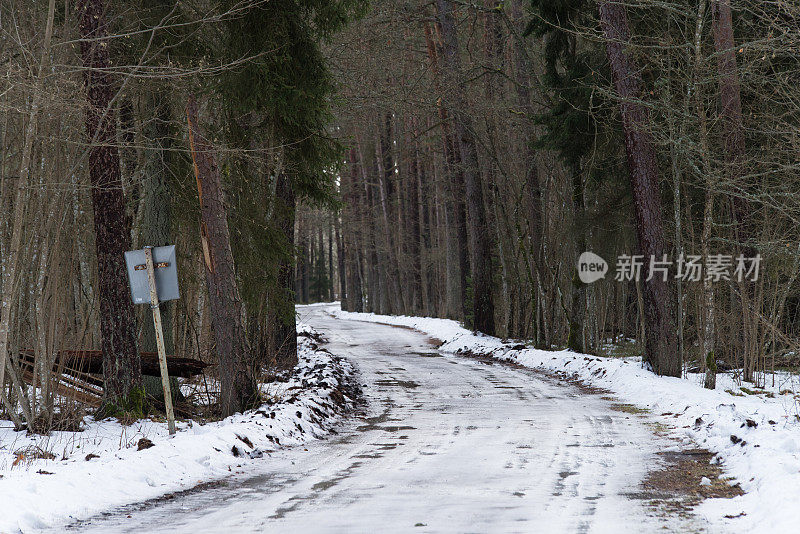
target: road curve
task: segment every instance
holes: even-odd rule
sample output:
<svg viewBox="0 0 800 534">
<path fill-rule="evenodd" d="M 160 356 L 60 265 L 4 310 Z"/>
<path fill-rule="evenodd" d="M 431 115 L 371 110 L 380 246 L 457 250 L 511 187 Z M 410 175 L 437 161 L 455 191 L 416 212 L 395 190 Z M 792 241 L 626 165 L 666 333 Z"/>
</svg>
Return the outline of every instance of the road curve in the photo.
<svg viewBox="0 0 800 534">
<path fill-rule="evenodd" d="M 658 517 L 633 497 L 646 471 L 657 463 L 655 452 L 668 444 L 651 433 L 640 418 L 613 410 L 609 401 L 530 371 L 485 361 L 439 354 L 426 336 L 410 330 L 383 325 L 334 319 L 326 306 L 300 307 L 301 318 L 328 337 L 330 352 L 347 358 L 357 366 L 368 404 L 366 415 L 345 427 L 336 437 L 301 448 L 282 450 L 265 459 L 258 474 L 230 480 L 229 485 L 195 493 L 135 512 L 128 510 L 81 524 L 77 530 L 91 532 L 241 533 L 246 532 L 492 532 L 553 533 L 703 531 L 702 526 L 686 523 L 695 520 Z"/>
</svg>

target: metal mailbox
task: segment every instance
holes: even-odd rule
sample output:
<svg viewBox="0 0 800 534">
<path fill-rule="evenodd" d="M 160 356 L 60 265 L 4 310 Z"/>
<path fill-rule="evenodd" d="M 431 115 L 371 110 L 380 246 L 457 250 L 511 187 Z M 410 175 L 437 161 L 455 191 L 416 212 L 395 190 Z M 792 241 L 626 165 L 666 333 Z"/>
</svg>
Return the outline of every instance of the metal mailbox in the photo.
<svg viewBox="0 0 800 534">
<path fill-rule="evenodd" d="M 155 247 L 152 250 L 156 285 L 159 301 L 174 300 L 179 298 L 179 292 L 175 253 L 175 245 Z M 145 254 L 145 250 L 125 251 L 125 259 L 130 285 L 133 304 L 145 304 L 151 302 Z"/>
</svg>

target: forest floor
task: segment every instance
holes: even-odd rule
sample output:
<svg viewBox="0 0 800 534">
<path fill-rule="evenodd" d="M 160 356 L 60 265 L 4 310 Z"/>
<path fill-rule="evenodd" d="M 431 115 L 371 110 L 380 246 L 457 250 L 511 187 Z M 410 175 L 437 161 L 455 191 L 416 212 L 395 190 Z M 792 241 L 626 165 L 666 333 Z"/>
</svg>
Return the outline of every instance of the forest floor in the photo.
<svg viewBox="0 0 800 534">
<path fill-rule="evenodd" d="M 167 502 L 182 495 L 214 488 L 220 479 L 251 471 L 253 465 L 263 462 L 283 446 L 298 446 L 332 433 L 344 414 L 355 409 L 359 392 L 354 380 L 354 369 L 349 363 L 318 347 L 319 338 L 309 326 L 300 324 L 298 328 L 299 364 L 285 380 L 263 385 L 266 401 L 259 409 L 213 422 L 185 420 L 177 422 L 178 433 L 170 438 L 164 420 L 146 419 L 126 425 L 114 419 L 96 420 L 87 416 L 80 423 L 83 430 L 75 432 L 52 432 L 47 436 L 14 431 L 10 421 L 0 421 L 0 533 L 31 532 L 50 528 L 58 532 L 67 525 L 80 526 L 84 520 L 111 509 L 149 499 L 150 503 Z"/>
<path fill-rule="evenodd" d="M 453 321 L 431 318 L 383 316 L 351 313 L 331 309 L 337 318 L 395 325 L 414 329 L 442 341 L 439 350 L 444 353 L 505 361 L 575 384 L 585 392 L 599 394 L 616 409 L 642 419 L 656 434 L 678 445 L 680 450 L 669 447 L 658 452 L 663 468 L 652 470 L 641 482 L 638 495 L 663 512 L 690 513 L 711 531 L 775 533 L 794 531 L 800 520 L 800 508 L 793 505 L 800 497 L 800 385 L 797 374 L 783 372 L 760 377 L 763 387 L 744 382 L 733 372 L 718 375 L 717 390 L 703 389 L 703 375 L 691 373 L 684 379 L 657 376 L 642 367 L 641 357 L 601 357 L 564 351 L 533 350 L 525 344 L 472 333 Z M 664 490 L 686 498 L 659 499 L 657 493 Z"/>
<path fill-rule="evenodd" d="M 248 473 L 234 474 L 221 485 L 191 491 L 171 499 L 121 508 L 73 526 L 84 532 L 437 532 L 724 532 L 691 511 L 692 499 L 703 475 L 716 478 L 710 485 L 720 488 L 718 467 L 710 467 L 707 454 L 658 431 L 653 417 L 609 397 L 610 392 L 517 364 L 484 357 L 465 357 L 436 349 L 449 334 L 441 329 L 423 334 L 412 329 L 333 318 L 337 305 L 299 307 L 300 318 L 327 337 L 326 350 L 355 364 L 364 395 L 364 410 L 329 439 L 275 451 L 266 461 L 248 465 Z M 696 478 L 687 494 L 687 478 Z"/>
</svg>

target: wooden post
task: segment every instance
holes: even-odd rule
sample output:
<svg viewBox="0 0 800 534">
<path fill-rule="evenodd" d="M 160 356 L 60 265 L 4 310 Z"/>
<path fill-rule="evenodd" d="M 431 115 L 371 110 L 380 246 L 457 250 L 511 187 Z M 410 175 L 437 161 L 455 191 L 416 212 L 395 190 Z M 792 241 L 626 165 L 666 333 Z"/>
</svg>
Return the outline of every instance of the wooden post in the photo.
<svg viewBox="0 0 800 534">
<path fill-rule="evenodd" d="M 144 248 L 150 293 L 154 324 L 156 341 L 163 388 L 165 405 L 168 422 L 169 434 L 173 435 L 176 431 L 169 376 L 168 372 L 161 317 L 156 285 L 154 267 L 152 253 L 152 247 L 146 245 Z"/>
</svg>

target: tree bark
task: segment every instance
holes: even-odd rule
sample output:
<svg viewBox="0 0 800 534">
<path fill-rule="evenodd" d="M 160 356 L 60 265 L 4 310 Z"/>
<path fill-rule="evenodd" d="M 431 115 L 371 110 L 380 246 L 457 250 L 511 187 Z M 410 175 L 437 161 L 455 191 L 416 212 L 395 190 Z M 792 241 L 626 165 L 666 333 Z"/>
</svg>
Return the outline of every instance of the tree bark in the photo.
<svg viewBox="0 0 800 534">
<path fill-rule="evenodd" d="M 376 162 L 379 197 L 383 223 L 382 228 L 384 236 L 384 261 L 387 286 L 386 304 L 383 313 L 392 314 L 402 313 L 399 281 L 398 254 L 395 241 L 392 234 L 394 225 L 393 208 L 394 186 L 393 182 L 394 164 L 390 146 L 392 129 L 391 114 L 386 113 L 384 122 L 378 125 L 378 133 L 376 141 Z"/>
<path fill-rule="evenodd" d="M 274 357 L 278 369 L 291 369 L 298 364 L 294 284 L 294 234 L 296 207 L 295 192 L 289 175 L 285 172 L 278 175 L 275 192 L 274 225 L 281 234 L 284 241 L 285 252 L 281 256 L 278 265 L 275 296 L 271 300 L 268 308 L 270 349 Z"/>
<path fill-rule="evenodd" d="M 132 209 L 138 220 L 138 244 L 142 246 L 161 246 L 168 245 L 172 236 L 171 198 L 169 184 L 170 162 L 172 146 L 169 129 L 171 118 L 169 103 L 165 95 L 151 91 L 147 96 L 147 109 L 151 113 L 144 122 L 143 133 L 148 142 L 144 156 L 142 188 L 134 187 L 138 194 L 128 202 L 129 208 L 141 194 L 141 202 L 137 209 Z M 164 343 L 167 354 L 174 353 L 173 306 L 168 303 L 161 306 L 161 316 L 164 334 Z M 155 329 L 148 324 L 153 321 L 146 321 L 140 341 L 141 352 L 157 352 Z M 143 381 L 147 395 L 163 400 L 163 389 L 160 377 L 143 375 Z M 170 373 L 172 397 L 176 401 L 182 398 L 177 380 Z M 151 310 L 144 310 L 147 320 Z M 129 143 L 133 144 L 133 135 L 131 131 Z M 131 116 L 130 123 L 134 123 Z"/>
<path fill-rule="evenodd" d="M 517 104 L 523 116 L 522 127 L 522 140 L 524 147 L 525 188 L 527 203 L 527 218 L 530 248 L 536 274 L 536 283 L 540 283 L 544 275 L 544 217 L 542 205 L 542 193 L 538 167 L 537 151 L 534 145 L 536 134 L 533 119 L 535 112 L 531 95 L 531 77 L 532 67 L 527 53 L 523 34 L 527 23 L 523 15 L 522 0 L 511 0 L 510 10 L 513 21 L 513 33 L 512 40 L 516 96 Z M 531 287 L 531 301 L 534 306 L 538 306 L 536 296 L 539 288 Z"/>
<path fill-rule="evenodd" d="M 607 53 L 616 90 L 620 99 L 620 110 L 625 138 L 626 151 L 636 215 L 636 227 L 640 248 L 646 259 L 654 257 L 659 261 L 666 250 L 659 194 L 659 180 L 656 156 L 651 137 L 647 131 L 648 115 L 645 107 L 637 101 L 641 96 L 641 81 L 638 68 L 625 49 L 630 37 L 626 8 L 616 0 L 605 0 L 600 3 L 599 10 L 601 25 L 606 41 Z M 673 302 L 670 286 L 657 274 L 644 282 L 643 301 L 645 328 L 645 356 L 657 374 L 680 377 L 681 373 L 680 359 L 677 350 Z"/>
<path fill-rule="evenodd" d="M 442 31 L 445 70 L 449 83 L 448 91 L 442 96 L 448 101 L 453 112 L 454 125 L 460 151 L 466 192 L 467 207 L 469 214 L 467 228 L 469 238 L 472 297 L 473 302 L 472 317 L 472 328 L 492 336 L 495 331 L 492 270 L 491 265 L 491 248 L 480 173 L 480 168 L 471 117 L 468 112 L 465 94 L 466 89 L 462 78 L 457 34 L 452 0 L 436 0 L 437 12 Z"/>
<path fill-rule="evenodd" d="M 413 314 L 420 314 L 423 308 L 421 252 L 420 199 L 419 195 L 420 187 L 420 168 L 418 143 L 414 140 L 410 153 L 410 159 L 408 177 L 406 183 L 408 202 L 408 226 L 407 230 L 408 238 L 408 255 L 410 259 L 410 286 L 409 291 L 411 297 L 407 300 L 411 308 L 407 311 Z"/>
<path fill-rule="evenodd" d="M 576 268 L 573 272 L 571 300 L 567 346 L 570 350 L 580 353 L 586 351 L 586 321 L 587 285 L 581 281 Z M 580 166 L 576 165 L 572 170 L 573 237 L 574 257 L 573 265 L 577 265 L 578 258 L 587 248 L 586 225 L 584 203 L 584 188 Z"/>
<path fill-rule="evenodd" d="M 335 286 L 334 279 L 333 242 L 334 244 L 333 227 L 332 220 L 328 219 L 328 233 L 327 248 L 328 270 L 328 302 L 332 302 L 335 298 L 334 291 Z"/>
<path fill-rule="evenodd" d="M 141 364 L 136 344 L 135 318 L 129 293 L 123 253 L 131 247 L 130 222 L 126 216 L 117 143 L 115 115 L 112 108 L 114 95 L 113 82 L 108 72 L 110 64 L 108 33 L 103 0 L 79 0 L 81 51 L 87 97 L 86 129 L 90 147 L 88 161 L 96 237 L 102 345 L 104 364 L 104 393 L 106 402 L 123 408 L 141 411 L 141 399 L 135 399 L 142 387 Z"/>
<path fill-rule="evenodd" d="M 731 205 L 734 239 L 737 251 L 749 257 L 755 256 L 756 251 L 749 243 L 752 229 L 748 223 L 752 210 L 745 195 L 748 189 L 742 181 L 742 172 L 745 162 L 745 138 L 737 60 L 730 0 L 711 0 L 712 18 L 719 84 L 725 166 L 725 175 L 730 185 L 737 191 L 732 198 Z M 752 380 L 753 363 L 758 356 L 758 343 L 755 339 L 759 321 L 759 312 L 752 309 L 757 303 L 752 294 L 752 287 L 745 283 L 739 283 L 739 299 L 741 308 L 741 327 L 734 341 L 737 350 L 743 354 L 744 380 Z"/>
<path fill-rule="evenodd" d="M 342 184 L 345 207 L 344 213 L 349 217 L 343 219 L 349 221 L 343 229 L 343 233 L 341 237 L 344 253 L 340 261 L 344 264 L 343 279 L 343 292 L 346 296 L 347 310 L 357 312 L 363 312 L 363 300 L 358 251 L 363 234 L 360 224 L 362 224 L 361 197 L 358 185 L 359 177 L 357 152 L 355 148 L 351 148 L 348 153 L 350 169 L 350 177 L 343 173 L 342 178 Z"/>
<path fill-rule="evenodd" d="M 375 180 L 370 180 L 366 165 L 367 160 L 362 152 L 360 144 L 357 139 L 359 163 L 364 189 L 364 195 L 366 210 L 368 214 L 370 242 L 369 255 L 368 261 L 372 272 L 371 291 L 373 293 L 369 311 L 380 314 L 389 314 L 390 306 L 388 263 L 388 251 L 379 249 L 378 210 L 380 210 L 380 181 L 377 151 L 370 147 L 371 153 L 369 159 L 373 164 L 372 171 Z"/>
<path fill-rule="evenodd" d="M 731 183 L 740 186 L 742 166 L 745 156 L 745 143 L 737 59 L 733 32 L 730 0 L 712 0 L 712 26 L 714 37 L 719 83 L 726 174 Z M 737 238 L 741 242 L 748 238 L 743 222 L 749 212 L 748 202 L 737 194 L 733 200 Z"/>
<path fill-rule="evenodd" d="M 318 224 L 317 254 L 315 269 L 315 276 L 317 279 L 317 287 L 316 302 L 323 302 L 327 296 L 327 284 L 323 283 L 327 271 L 325 251 L 324 240 L 324 234 L 322 224 Z"/>
<path fill-rule="evenodd" d="M 205 274 L 212 314 L 212 324 L 217 350 L 221 388 L 220 408 L 224 417 L 257 406 L 259 398 L 255 375 L 256 370 L 250 356 L 242 320 L 242 303 L 236 283 L 235 271 L 220 174 L 213 147 L 203 134 L 198 122 L 198 105 L 194 97 L 190 95 L 186 109 L 189 137 L 201 208 L 201 234 L 205 251 Z"/>
<path fill-rule="evenodd" d="M 445 301 L 444 312 L 446 317 L 458 320 L 463 319 L 466 305 L 466 284 L 468 261 L 468 249 L 463 245 L 466 244 L 463 202 L 460 201 L 463 178 L 459 165 L 459 159 L 452 136 L 452 130 L 448 111 L 441 98 L 436 101 L 442 136 L 442 142 L 448 179 L 442 188 L 443 180 L 437 177 L 437 188 L 441 188 L 444 201 L 445 251 Z M 435 89 L 438 94 L 442 94 L 438 64 L 439 51 L 430 28 L 426 23 L 424 28 L 428 54 L 432 66 Z"/>
<path fill-rule="evenodd" d="M 430 147 L 426 144 L 423 151 L 418 154 L 418 179 L 420 206 L 421 236 L 424 257 L 421 257 L 421 268 L 424 273 L 422 277 L 424 283 L 421 289 L 423 293 L 423 315 L 438 316 L 440 310 L 438 304 L 439 300 L 436 296 L 437 269 L 432 259 L 432 251 L 435 240 L 433 236 L 435 224 L 436 196 L 436 187 L 429 178 L 437 178 L 427 171 L 431 155 Z"/>
<path fill-rule="evenodd" d="M 340 213 L 334 213 L 334 238 L 336 243 L 338 276 L 339 286 L 339 298 L 343 309 L 349 310 L 346 304 L 348 296 L 347 297 L 346 258 L 346 253 L 343 238 L 340 217 Z"/>
<path fill-rule="evenodd" d="M 310 302 L 309 287 L 309 280 L 310 258 L 308 242 L 306 231 L 304 217 L 297 217 L 297 225 L 298 255 L 295 268 L 296 276 L 296 300 L 304 304 Z"/>
</svg>

